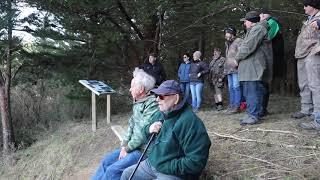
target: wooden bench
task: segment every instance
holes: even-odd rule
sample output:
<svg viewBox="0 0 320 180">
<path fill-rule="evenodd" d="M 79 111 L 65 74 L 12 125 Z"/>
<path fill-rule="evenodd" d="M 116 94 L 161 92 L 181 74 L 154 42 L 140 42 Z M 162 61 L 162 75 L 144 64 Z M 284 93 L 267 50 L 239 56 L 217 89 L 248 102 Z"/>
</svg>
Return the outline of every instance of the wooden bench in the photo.
<svg viewBox="0 0 320 180">
<path fill-rule="evenodd" d="M 112 130 L 121 142 L 122 142 L 124 137 L 126 133 L 126 128 L 125 128 L 120 125 L 112 125 L 111 128 Z"/>
</svg>

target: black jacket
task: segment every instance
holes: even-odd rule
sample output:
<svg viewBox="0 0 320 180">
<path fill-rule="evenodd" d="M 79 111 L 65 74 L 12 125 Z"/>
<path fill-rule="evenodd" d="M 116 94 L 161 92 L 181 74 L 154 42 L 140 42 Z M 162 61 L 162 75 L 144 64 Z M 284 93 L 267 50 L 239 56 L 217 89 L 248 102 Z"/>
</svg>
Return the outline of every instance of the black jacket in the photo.
<svg viewBox="0 0 320 180">
<path fill-rule="evenodd" d="M 163 67 L 162 64 L 161 64 L 157 62 L 153 65 L 151 63 L 147 62 L 143 64 L 139 67 L 142 69 L 147 73 L 154 77 L 156 81 L 156 85 L 158 86 L 166 79 L 166 75 Z"/>
<path fill-rule="evenodd" d="M 207 63 L 203 61 L 192 61 L 189 73 L 190 81 L 191 82 L 204 82 L 204 75 L 208 73 L 209 71 L 209 67 Z M 199 77 L 197 76 L 199 72 L 200 74 L 201 72 L 201 76 Z"/>
</svg>

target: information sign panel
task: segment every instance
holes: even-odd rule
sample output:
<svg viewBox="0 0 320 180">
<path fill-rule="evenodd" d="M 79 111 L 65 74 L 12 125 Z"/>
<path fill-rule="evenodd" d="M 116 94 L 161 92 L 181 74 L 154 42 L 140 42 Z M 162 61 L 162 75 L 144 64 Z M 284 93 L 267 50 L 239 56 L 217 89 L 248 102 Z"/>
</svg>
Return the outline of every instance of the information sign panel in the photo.
<svg viewBox="0 0 320 180">
<path fill-rule="evenodd" d="M 115 93 L 115 90 L 114 90 L 109 86 L 103 82 L 102 81 L 94 80 L 79 80 L 80 83 L 89 89 L 93 92 L 98 95 L 104 94 L 108 94 Z"/>
</svg>

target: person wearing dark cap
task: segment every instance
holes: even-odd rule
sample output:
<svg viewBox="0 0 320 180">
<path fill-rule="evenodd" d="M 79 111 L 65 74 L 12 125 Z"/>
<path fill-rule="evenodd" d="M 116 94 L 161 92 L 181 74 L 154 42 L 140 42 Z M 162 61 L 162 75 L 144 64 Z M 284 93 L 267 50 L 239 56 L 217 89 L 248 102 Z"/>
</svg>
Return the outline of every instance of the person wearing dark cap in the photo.
<svg viewBox="0 0 320 180">
<path fill-rule="evenodd" d="M 146 62 L 139 67 L 152 76 L 156 79 L 156 86 L 158 86 L 166 79 L 166 75 L 163 67 L 161 63 L 158 62 L 155 54 L 154 53 L 150 53 L 149 55 L 148 62 Z"/>
<path fill-rule="evenodd" d="M 305 12 L 308 16 L 308 18 L 303 24 L 299 35 L 297 39 L 295 53 L 295 57 L 297 60 L 297 64 L 298 82 L 300 90 L 301 102 L 301 107 L 300 111 L 292 115 L 292 117 L 297 119 L 305 117 L 314 115 L 314 119 L 310 122 L 305 122 L 299 124 L 301 128 L 311 130 L 316 130 L 320 131 L 320 44 L 319 42 L 320 32 L 317 24 L 320 20 L 320 0 L 304 0 L 304 8 Z"/>
<path fill-rule="evenodd" d="M 268 30 L 268 36 L 272 43 L 272 48 L 273 58 L 269 60 L 271 60 L 271 62 L 267 62 L 268 68 L 270 72 L 267 73 L 270 74 L 271 78 L 270 80 L 272 80 L 277 77 L 281 77 L 284 75 L 285 71 L 282 69 L 284 65 L 284 40 L 281 31 L 281 26 L 279 22 L 276 18 L 272 17 L 270 13 L 267 9 L 262 9 L 260 13 L 260 21 L 267 21 L 269 27 Z M 266 91 L 265 96 L 263 99 L 262 108 L 262 112 L 261 116 L 264 116 L 268 114 L 267 108 L 269 99 L 271 82 L 266 82 L 268 83 L 264 83 Z"/>
<path fill-rule="evenodd" d="M 238 51 L 238 47 L 239 47 L 242 41 L 242 39 L 236 37 L 237 32 L 235 28 L 231 27 L 229 27 L 224 30 L 225 40 L 226 40 L 225 44 L 226 50 L 225 48 L 226 60 L 224 66 L 224 74 L 227 75 L 228 84 L 229 96 L 229 106 L 226 112 L 226 114 L 233 114 L 238 113 L 240 112 L 240 108 L 241 98 L 242 97 L 239 79 L 238 70 L 238 64 L 235 59 L 235 55 L 236 55 Z"/>
<path fill-rule="evenodd" d="M 268 68 L 267 63 L 272 57 L 272 48 L 271 43 L 268 37 L 268 25 L 266 21 L 260 21 L 259 13 L 255 11 L 249 11 L 241 21 L 244 21 L 244 24 L 247 30 L 245 37 L 239 48 L 235 58 L 239 65 L 238 68 L 239 80 L 242 84 L 243 95 L 247 103 L 246 116 L 239 121 L 241 125 L 251 124 L 255 124 L 261 120 L 262 103 L 265 90 L 263 83 L 269 82 L 271 77 L 268 73 Z"/>
<path fill-rule="evenodd" d="M 167 80 L 161 84 L 158 88 L 151 90 L 158 96 L 157 99 L 160 110 L 163 114 L 164 123 L 158 121 L 150 125 L 145 126 L 144 131 L 146 138 L 152 134 L 157 132 L 157 135 L 149 150 L 148 158 L 139 165 L 132 179 L 138 180 L 161 179 L 169 179 L 176 180 L 189 179 L 196 180 L 204 168 L 207 162 L 211 143 L 205 127 L 203 123 L 186 103 L 182 99 L 179 83 L 173 80 Z M 121 180 L 127 180 L 134 170 L 135 166 L 131 166 L 124 170 Z"/>
</svg>

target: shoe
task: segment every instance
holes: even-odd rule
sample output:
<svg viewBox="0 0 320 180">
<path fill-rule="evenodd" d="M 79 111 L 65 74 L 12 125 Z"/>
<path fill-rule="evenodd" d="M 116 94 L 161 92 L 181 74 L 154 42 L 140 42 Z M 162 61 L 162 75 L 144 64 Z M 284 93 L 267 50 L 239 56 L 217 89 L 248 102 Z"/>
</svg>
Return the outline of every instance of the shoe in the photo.
<svg viewBox="0 0 320 180">
<path fill-rule="evenodd" d="M 217 111 L 219 111 L 223 110 L 223 106 L 222 105 L 218 105 L 217 107 Z"/>
<path fill-rule="evenodd" d="M 226 111 L 226 114 L 228 115 L 237 114 L 235 113 L 240 113 L 240 109 L 238 108 L 232 108 L 228 111 Z"/>
<path fill-rule="evenodd" d="M 240 125 L 244 126 L 245 125 L 250 125 L 258 123 L 259 119 L 253 118 L 255 117 L 248 116 L 246 117 L 245 118 L 240 120 Z"/>
<path fill-rule="evenodd" d="M 260 117 L 264 117 L 270 114 L 266 109 L 265 111 L 263 111 L 260 115 Z"/>
<path fill-rule="evenodd" d="M 312 114 L 309 116 L 310 120 L 314 121 L 315 117 L 315 116 L 316 115 Z"/>
<path fill-rule="evenodd" d="M 312 121 L 308 123 L 300 123 L 299 126 L 304 129 L 309 130 L 315 130 L 320 131 L 320 124 L 317 123 L 313 121 Z"/>
<path fill-rule="evenodd" d="M 224 110 L 224 113 L 226 113 L 232 109 L 232 107 L 230 106 L 228 106 L 227 109 Z"/>
<path fill-rule="evenodd" d="M 310 115 L 301 112 L 297 112 L 293 114 L 292 113 L 291 118 L 300 119 L 308 116 Z"/>
</svg>

